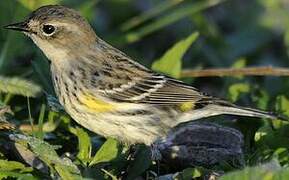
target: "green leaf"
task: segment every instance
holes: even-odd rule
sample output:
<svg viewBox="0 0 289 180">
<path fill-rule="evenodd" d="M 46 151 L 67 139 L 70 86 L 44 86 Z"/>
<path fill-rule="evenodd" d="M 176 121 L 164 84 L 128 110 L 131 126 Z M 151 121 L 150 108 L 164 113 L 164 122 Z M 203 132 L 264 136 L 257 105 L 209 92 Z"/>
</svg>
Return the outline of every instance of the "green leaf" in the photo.
<svg viewBox="0 0 289 180">
<path fill-rule="evenodd" d="M 5 77 L 1 77 L 0 75 L 0 92 L 10 93 L 12 94 L 21 95 L 29 97 L 36 97 L 41 91 L 41 87 L 36 84 L 31 82 L 27 80 L 14 77 L 15 78 Z"/>
<path fill-rule="evenodd" d="M 89 166 L 91 166 L 98 163 L 108 162 L 113 160 L 118 156 L 119 152 L 119 143 L 115 140 L 111 138 L 110 138 L 106 140 L 106 141 L 97 152 L 93 159 L 90 163 Z"/>
<path fill-rule="evenodd" d="M 7 171 L 20 170 L 22 172 L 31 172 L 33 169 L 31 167 L 27 167 L 23 164 L 19 162 L 13 161 L 4 160 L 0 160 L 0 169 L 3 171 Z"/>
<path fill-rule="evenodd" d="M 135 179 L 147 170 L 151 164 L 151 152 L 150 148 L 149 148 L 145 146 L 139 146 L 139 148 L 137 152 L 135 160 L 130 165 L 128 170 L 127 180 L 133 180 Z"/>
<path fill-rule="evenodd" d="M 238 58 L 232 66 L 232 68 L 236 68 L 236 69 L 240 68 L 244 68 L 246 65 L 247 64 L 246 59 L 242 58 L 239 58 L 239 60 Z M 238 79 L 243 79 L 243 76 L 233 76 Z"/>
<path fill-rule="evenodd" d="M 181 172 L 176 175 L 175 178 L 176 179 L 188 180 L 197 178 L 201 177 L 202 173 L 200 170 L 201 169 L 195 168 L 188 168 L 186 169 L 185 169 Z"/>
<path fill-rule="evenodd" d="M 58 164 L 54 166 L 56 167 L 55 168 L 61 178 L 61 179 L 68 180 L 74 180 L 81 179 L 83 178 L 79 175 L 73 174 L 68 170 L 66 166 L 63 166 Z"/>
<path fill-rule="evenodd" d="M 6 171 L 0 170 L 0 180 L 4 179 L 17 178 L 19 180 L 38 180 L 39 178 L 32 177 L 34 176 L 30 174 L 17 173 L 17 172 Z M 9 177 L 11 178 L 8 178 Z"/>
<path fill-rule="evenodd" d="M 18 0 L 19 4 L 20 3 L 25 7 L 30 10 L 34 10 L 39 7 L 46 5 L 57 4 L 59 4 L 61 0 L 40 0 L 42 1 L 36 0 Z"/>
<path fill-rule="evenodd" d="M 267 92 L 264 90 L 259 90 L 259 94 L 255 96 L 253 96 L 254 100 L 255 102 L 256 100 L 257 106 L 258 108 L 266 110 L 264 109 L 267 109 L 268 104 L 270 100 L 270 96 L 269 96 L 268 92 Z"/>
<path fill-rule="evenodd" d="M 239 60 L 238 58 L 232 66 L 232 68 L 244 68 L 246 65 L 247 64 L 246 59 L 242 58 L 239 58 Z"/>
<path fill-rule="evenodd" d="M 82 128 L 76 127 L 78 128 L 72 128 L 72 127 L 69 129 L 71 133 L 72 133 L 78 137 L 78 147 L 79 151 L 77 155 L 77 156 L 84 164 L 88 163 L 91 157 L 91 150 L 92 148 L 90 138 L 88 134 Z"/>
<path fill-rule="evenodd" d="M 275 150 L 273 154 L 273 157 L 277 159 L 278 159 L 278 160 L 281 165 L 283 164 L 287 165 L 289 162 L 289 153 L 287 148 L 279 148 Z"/>
<path fill-rule="evenodd" d="M 164 12 L 179 4 L 183 2 L 183 0 L 173 0 L 171 1 L 165 1 L 161 2 L 150 9 L 141 14 L 142 15 L 136 16 L 134 17 L 125 22 L 121 25 L 121 30 L 123 31 L 127 31 L 133 28 L 142 24 L 148 20 L 159 15 Z"/>
<path fill-rule="evenodd" d="M 69 159 L 65 158 L 60 158 L 57 154 L 55 150 L 56 148 L 57 150 L 58 146 L 53 146 L 44 141 L 37 138 L 32 137 L 19 134 L 15 134 L 12 136 L 10 136 L 10 138 L 18 143 L 23 144 L 27 143 L 29 149 L 50 168 L 52 172 L 56 172 L 55 171 L 59 174 L 62 179 L 65 179 L 65 177 L 73 177 L 73 176 L 77 177 L 77 175 L 81 173 L 80 172 L 76 166 L 76 165 L 72 163 Z"/>
<path fill-rule="evenodd" d="M 155 61 L 152 66 L 152 68 L 153 70 L 161 72 L 176 78 L 179 78 L 180 76 L 182 65 L 182 57 L 183 57 L 185 53 L 191 45 L 197 38 L 199 34 L 200 33 L 195 32 L 185 39 L 180 41 L 177 43 L 163 55 L 160 59 Z"/>
<path fill-rule="evenodd" d="M 277 111 L 281 112 L 287 116 L 289 117 L 289 99 L 283 95 L 281 95 L 276 98 L 277 100 L 276 107 Z"/>
<path fill-rule="evenodd" d="M 191 15 L 202 11 L 208 8 L 219 4 L 225 1 L 226 0 L 203 0 L 205 1 L 200 1 L 192 3 L 187 4 L 178 8 L 174 9 L 167 14 L 159 18 L 151 23 L 132 32 L 128 32 L 125 36 L 125 41 L 129 43 L 131 43 L 135 42 L 139 40 L 143 37 L 169 25 L 174 23 L 181 19 Z"/>
<path fill-rule="evenodd" d="M 239 171 L 228 173 L 221 177 L 220 180 L 233 180 L 256 179 L 276 180 L 283 179 L 287 179 L 289 174 L 289 168 L 284 168 L 282 169 L 278 162 L 275 160 L 265 164 L 254 167 L 248 167 L 240 171 Z"/>
<path fill-rule="evenodd" d="M 243 93 L 248 93 L 250 91 L 250 87 L 249 84 L 243 83 L 238 83 L 231 85 L 229 88 L 229 97 L 232 102 L 234 102 L 238 100 L 239 96 Z"/>
<path fill-rule="evenodd" d="M 99 0 L 92 0 L 88 1 L 84 1 L 78 8 L 78 9 L 81 13 L 81 15 L 82 15 L 89 20 L 92 20 L 95 16 L 96 10 L 95 6 L 101 1 Z"/>
<path fill-rule="evenodd" d="M 32 180 L 36 179 L 28 172 L 32 172 L 33 170 L 33 168 L 31 167 L 27 167 L 23 164 L 19 162 L 13 161 L 4 160 L 0 160 L 0 179 L 9 178 L 7 177 L 12 177 L 26 180 L 27 179 Z"/>
</svg>

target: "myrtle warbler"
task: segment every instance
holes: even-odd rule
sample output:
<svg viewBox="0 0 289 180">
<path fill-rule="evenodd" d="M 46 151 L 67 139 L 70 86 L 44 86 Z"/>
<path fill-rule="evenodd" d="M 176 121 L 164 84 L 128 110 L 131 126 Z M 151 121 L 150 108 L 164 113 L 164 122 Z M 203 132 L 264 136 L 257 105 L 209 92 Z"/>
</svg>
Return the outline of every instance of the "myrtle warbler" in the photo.
<svg viewBox="0 0 289 180">
<path fill-rule="evenodd" d="M 273 115 L 259 110 L 240 107 L 223 100 L 203 94 L 193 87 L 182 82 L 159 73 L 154 72 L 134 61 L 127 55 L 103 41 L 97 36 L 89 24 L 79 13 L 72 9 L 58 5 L 48 5 L 35 10 L 25 21 L 7 26 L 5 28 L 21 31 L 32 39 L 34 42 L 43 52 L 51 62 L 51 71 L 55 90 L 60 102 L 71 117 L 81 125 L 94 132 L 106 137 L 112 137 L 127 143 L 143 143 L 150 145 L 159 137 L 166 135 L 169 130 L 181 123 L 189 121 L 217 115 L 226 114 L 266 118 L 277 118 Z"/>
</svg>

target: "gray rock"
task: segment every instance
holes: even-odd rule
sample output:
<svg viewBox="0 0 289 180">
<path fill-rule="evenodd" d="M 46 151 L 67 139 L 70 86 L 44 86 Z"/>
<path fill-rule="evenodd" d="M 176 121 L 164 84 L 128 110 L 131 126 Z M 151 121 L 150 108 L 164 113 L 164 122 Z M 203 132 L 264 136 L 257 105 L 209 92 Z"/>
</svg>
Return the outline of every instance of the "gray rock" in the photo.
<svg viewBox="0 0 289 180">
<path fill-rule="evenodd" d="M 174 166 L 182 167 L 195 166 L 203 166 L 208 167 L 225 161 L 230 163 L 231 165 L 239 167 L 244 165 L 243 150 L 242 148 L 244 143 L 243 140 L 243 135 L 237 130 L 232 128 L 226 127 L 211 123 L 201 123 L 191 122 L 191 123 L 176 128 L 168 134 L 168 136 L 155 143 L 153 154 L 156 156 L 161 157 L 161 161 L 165 162 Z"/>
</svg>

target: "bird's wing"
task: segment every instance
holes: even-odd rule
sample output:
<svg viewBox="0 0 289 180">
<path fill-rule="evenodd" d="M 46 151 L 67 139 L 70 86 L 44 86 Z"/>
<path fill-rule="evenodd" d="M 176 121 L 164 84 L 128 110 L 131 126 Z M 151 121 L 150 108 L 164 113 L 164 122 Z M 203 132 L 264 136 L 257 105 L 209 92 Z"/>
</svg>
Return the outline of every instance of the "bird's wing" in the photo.
<svg viewBox="0 0 289 180">
<path fill-rule="evenodd" d="M 113 64 L 107 64 L 103 66 L 102 71 L 103 76 L 98 81 L 97 90 L 102 93 L 106 96 L 113 99 L 117 101 L 126 102 L 132 102 L 153 104 L 164 105 L 173 105 L 180 104 L 186 102 L 191 102 L 195 103 L 201 100 L 203 101 L 209 97 L 201 93 L 196 89 L 182 82 L 168 77 L 164 75 L 153 72 L 134 62 L 126 59 L 118 59 L 118 61 Z"/>
<path fill-rule="evenodd" d="M 152 104 L 162 104 L 166 105 L 171 104 L 179 104 L 185 102 L 196 102 L 203 98 L 203 95 L 194 89 L 194 88 L 175 80 L 166 78 L 165 76 L 159 75 L 153 75 L 150 77 L 145 77 L 140 79 L 136 81 L 131 82 L 130 86 L 127 87 L 123 86 L 122 87 L 112 91 L 110 90 L 105 93 L 114 99 L 129 102 L 147 103 Z"/>
</svg>

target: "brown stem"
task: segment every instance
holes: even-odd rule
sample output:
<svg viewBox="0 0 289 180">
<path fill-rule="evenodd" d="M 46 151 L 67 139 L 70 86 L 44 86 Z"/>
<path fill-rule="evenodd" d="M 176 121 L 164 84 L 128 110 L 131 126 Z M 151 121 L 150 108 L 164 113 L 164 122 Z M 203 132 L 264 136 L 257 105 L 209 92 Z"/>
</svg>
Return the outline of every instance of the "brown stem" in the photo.
<svg viewBox="0 0 289 180">
<path fill-rule="evenodd" d="M 256 67 L 238 68 L 225 68 L 213 69 L 193 70 L 189 69 L 181 71 L 181 77 L 205 77 L 220 76 L 218 77 L 225 76 L 241 76 L 239 75 L 246 76 L 289 76 L 289 69 L 287 68 L 274 68 L 270 66 L 266 66 L 268 67 Z"/>
</svg>

